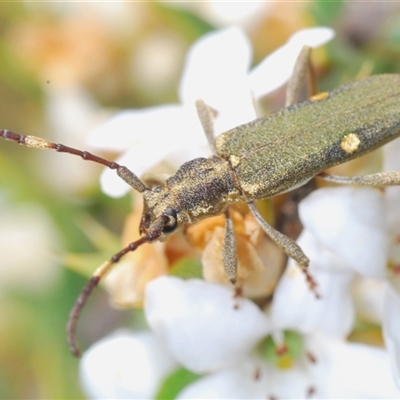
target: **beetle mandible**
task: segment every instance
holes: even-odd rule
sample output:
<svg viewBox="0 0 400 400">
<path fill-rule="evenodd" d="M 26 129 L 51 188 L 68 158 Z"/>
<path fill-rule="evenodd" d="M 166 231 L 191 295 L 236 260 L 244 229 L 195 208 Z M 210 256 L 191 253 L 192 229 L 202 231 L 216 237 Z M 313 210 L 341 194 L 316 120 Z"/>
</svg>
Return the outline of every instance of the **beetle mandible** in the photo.
<svg viewBox="0 0 400 400">
<path fill-rule="evenodd" d="M 361 156 L 400 136 L 400 74 L 379 75 L 356 81 L 296 105 L 300 86 L 309 66 L 309 48 L 305 47 L 299 55 L 292 78 L 288 85 L 286 108 L 268 117 L 258 119 L 230 130 L 214 138 L 212 126 L 213 112 L 202 100 L 196 103 L 200 119 L 214 155 L 209 158 L 199 158 L 186 162 L 162 185 L 147 185 L 126 167 L 87 152 L 47 141 L 38 137 L 21 135 L 7 130 L 0 130 L 0 138 L 13 141 L 25 146 L 42 149 L 50 149 L 79 156 L 86 160 L 101 164 L 113 170 L 136 191 L 143 194 L 144 208 L 139 228 L 141 237 L 127 246 L 98 268 L 79 296 L 71 312 L 68 324 L 68 339 L 71 352 L 78 357 L 79 351 L 76 340 L 76 326 L 81 311 L 89 295 L 106 273 L 127 253 L 135 250 L 143 244 L 165 239 L 184 226 L 221 213 L 226 214 L 226 230 L 223 248 L 223 262 L 229 280 L 234 284 L 236 279 L 237 259 L 233 226 L 229 213 L 229 205 L 244 201 L 266 234 L 304 269 L 308 266 L 309 260 L 295 241 L 277 231 L 264 220 L 254 205 L 254 201 L 267 198 L 296 188 L 316 176 L 332 182 L 373 186 L 400 185 L 400 171 L 383 172 L 364 176 L 346 177 L 327 174 L 326 169 Z"/>
</svg>

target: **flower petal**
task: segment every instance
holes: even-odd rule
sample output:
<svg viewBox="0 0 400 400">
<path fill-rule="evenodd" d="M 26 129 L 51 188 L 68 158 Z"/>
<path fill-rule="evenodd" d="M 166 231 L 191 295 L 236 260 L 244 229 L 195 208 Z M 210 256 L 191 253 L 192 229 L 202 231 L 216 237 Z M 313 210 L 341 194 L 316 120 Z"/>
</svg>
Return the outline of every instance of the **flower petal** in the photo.
<svg viewBox="0 0 400 400">
<path fill-rule="evenodd" d="M 384 301 L 386 293 L 386 281 L 378 280 L 358 275 L 352 285 L 352 290 L 357 316 L 364 321 L 376 324 L 381 324 L 383 319 L 384 311 Z"/>
<path fill-rule="evenodd" d="M 346 187 L 339 188 L 326 188 L 315 191 L 300 203 L 299 212 L 301 220 L 306 228 L 314 235 L 316 240 L 328 250 L 340 257 L 349 267 L 360 273 L 373 278 L 384 278 L 388 253 L 388 240 L 386 232 L 383 199 L 379 192 L 373 189 L 358 189 Z"/>
<path fill-rule="evenodd" d="M 18 203 L 11 205 L 4 198 L 4 193 L 0 190 L 0 251 L 1 257 L 0 280 L 0 290 L 16 288 L 25 292 L 33 292 L 40 293 L 56 284 L 62 270 L 56 267 L 54 249 L 60 249 L 61 245 L 59 234 L 47 212 L 38 205 Z"/>
<path fill-rule="evenodd" d="M 269 330 L 269 322 L 267 318 L 253 302 L 243 298 L 234 300 L 234 291 L 219 285 L 198 280 L 190 280 L 186 281 L 173 277 L 161 277 L 149 283 L 146 289 L 145 312 L 148 323 L 156 334 L 162 341 L 174 357 L 189 369 L 195 372 L 213 371 L 232 365 L 245 356 L 250 350 Z"/>
<path fill-rule="evenodd" d="M 293 68 L 296 60 L 303 46 L 307 45 L 313 47 L 317 47 L 326 43 L 334 37 L 334 30 L 324 27 L 318 27 L 303 30 L 296 32 L 287 42 L 287 43 L 269 55 L 250 72 L 249 79 L 249 84 L 253 94 L 256 98 L 261 97 L 275 90 L 287 82 L 293 72 Z"/>
<path fill-rule="evenodd" d="M 180 86 L 180 98 L 183 103 L 189 105 L 193 104 L 196 100 L 201 99 L 218 112 L 218 116 L 215 121 L 215 132 L 220 133 L 239 125 L 253 120 L 256 116 L 247 82 L 247 73 L 251 60 L 251 47 L 248 39 L 239 27 L 230 27 L 204 36 L 193 45 L 188 54 Z"/>
<path fill-rule="evenodd" d="M 327 373 L 328 373 L 329 364 L 323 354 L 324 349 L 312 336 L 306 350 L 314 357 L 316 354 L 316 361 L 311 361 L 309 356 L 304 355 L 304 360 L 298 360 L 291 368 L 285 369 L 277 368 L 262 360 L 249 357 L 238 365 L 206 376 L 187 386 L 179 395 L 179 399 L 262 399 L 296 399 L 314 397 L 323 399 Z"/>
<path fill-rule="evenodd" d="M 294 260 L 289 260 L 286 270 L 276 288 L 271 309 L 271 316 L 274 326 L 281 329 L 293 329 L 305 333 L 319 332 L 331 337 L 344 337 L 350 332 L 354 319 L 354 309 L 351 298 L 350 287 L 354 272 L 342 269 L 326 267 L 334 265 L 328 262 L 337 262 L 337 258 L 322 250 L 311 234 L 304 230 L 298 240 L 299 244 L 311 260 L 308 271 L 317 284 L 316 290 L 320 297 L 319 299 L 310 289 L 305 276 Z"/>
<path fill-rule="evenodd" d="M 140 112 L 132 112 L 121 114 L 108 124 L 104 124 L 92 133 L 98 140 L 98 145 L 107 147 L 109 139 L 120 124 L 124 126 L 117 138 L 118 143 L 115 149 L 120 145 L 128 145 L 129 140 L 133 146 L 115 161 L 125 166 L 139 176 L 163 160 L 168 159 L 170 155 L 190 146 L 203 150 L 206 139 L 197 116 L 194 106 L 192 108 L 177 106 L 164 106 Z M 111 197 L 119 197 L 125 194 L 132 188 L 115 174 L 115 170 L 105 169 L 102 174 L 100 180 L 103 191 Z M 170 126 L 171 130 L 166 131 Z"/>
<path fill-rule="evenodd" d="M 400 237 L 400 209 L 399 205 L 400 199 L 400 186 L 385 187 L 385 201 L 387 220 L 388 229 L 391 234 Z M 400 139 L 397 139 L 384 146 L 384 171 L 400 171 Z M 400 257 L 398 257 L 398 261 L 400 264 Z"/>
<path fill-rule="evenodd" d="M 80 374 L 83 387 L 88 397 L 94 399 L 117 398 L 129 398 L 133 399 L 152 398 L 156 392 L 159 385 L 166 376 L 174 370 L 176 364 L 151 332 L 145 331 L 134 333 L 128 330 L 118 330 L 93 345 L 84 353 L 80 363 Z"/>
<path fill-rule="evenodd" d="M 127 110 L 118 113 L 113 117 L 90 132 L 87 140 L 89 145 L 97 149 L 103 149 L 113 151 L 122 151 L 131 146 L 144 141 L 150 141 L 165 131 L 166 127 L 174 124 L 182 119 L 182 106 L 175 104 L 167 104 L 143 109 Z"/>
<path fill-rule="evenodd" d="M 400 390 L 400 338 L 399 334 L 400 330 L 400 321 L 399 317 L 400 313 L 400 294 L 393 288 L 389 284 L 387 291 L 385 304 L 385 308 L 383 324 L 383 331 L 386 345 L 389 353 L 392 370 L 393 378 L 398 389 Z"/>
<path fill-rule="evenodd" d="M 358 399 L 365 398 L 400 398 L 400 392 L 396 387 L 393 381 L 390 369 L 389 355 L 385 350 L 361 344 L 340 342 L 334 343 L 333 341 L 327 349 L 330 353 L 331 357 L 331 369 L 327 380 L 329 397 L 334 398 Z"/>
<path fill-rule="evenodd" d="M 259 367 L 248 360 L 235 367 L 226 369 L 204 377 L 187 386 L 184 390 L 179 393 L 177 399 L 266 399 L 266 374 L 259 376 Z"/>
</svg>

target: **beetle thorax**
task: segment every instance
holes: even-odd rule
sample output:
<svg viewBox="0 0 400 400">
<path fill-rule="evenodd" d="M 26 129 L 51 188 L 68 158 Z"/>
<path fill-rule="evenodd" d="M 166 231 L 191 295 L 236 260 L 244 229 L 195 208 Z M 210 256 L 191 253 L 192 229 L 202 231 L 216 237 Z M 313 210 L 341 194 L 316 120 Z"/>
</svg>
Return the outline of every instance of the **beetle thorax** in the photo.
<svg viewBox="0 0 400 400">
<path fill-rule="evenodd" d="M 231 204 L 241 199 L 241 194 L 235 185 L 234 174 L 227 161 L 217 157 L 195 159 L 183 164 L 175 174 L 167 180 L 163 186 L 153 187 L 143 193 L 144 197 L 144 209 L 140 231 L 145 232 L 147 227 L 168 210 L 176 216 L 178 228 L 187 223 L 192 223 L 211 216 L 219 215 Z"/>
</svg>

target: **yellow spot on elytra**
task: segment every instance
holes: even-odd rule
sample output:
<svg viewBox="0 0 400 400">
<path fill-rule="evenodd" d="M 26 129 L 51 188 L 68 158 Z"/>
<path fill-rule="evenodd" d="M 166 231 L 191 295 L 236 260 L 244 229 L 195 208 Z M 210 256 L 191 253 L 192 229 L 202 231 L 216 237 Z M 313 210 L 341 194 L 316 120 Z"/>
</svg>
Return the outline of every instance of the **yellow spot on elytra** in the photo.
<svg viewBox="0 0 400 400">
<path fill-rule="evenodd" d="M 328 92 L 323 92 L 319 93 L 310 97 L 309 100 L 312 101 L 317 101 L 322 100 L 327 98 L 329 94 Z"/>
<path fill-rule="evenodd" d="M 352 133 L 347 135 L 342 139 L 340 146 L 345 152 L 350 154 L 354 152 L 358 149 L 361 142 L 359 138 L 356 134 Z"/>
</svg>

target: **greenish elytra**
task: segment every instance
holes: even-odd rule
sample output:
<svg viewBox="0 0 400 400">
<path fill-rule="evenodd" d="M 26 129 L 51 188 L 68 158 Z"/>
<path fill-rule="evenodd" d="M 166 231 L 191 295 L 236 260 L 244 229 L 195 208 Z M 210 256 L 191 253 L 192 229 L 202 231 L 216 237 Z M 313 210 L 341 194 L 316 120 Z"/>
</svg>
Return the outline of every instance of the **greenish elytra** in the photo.
<svg viewBox="0 0 400 400">
<path fill-rule="evenodd" d="M 0 138 L 17 142 L 24 146 L 43 149 L 50 149 L 79 156 L 86 160 L 98 163 L 115 170 L 120 177 L 134 189 L 144 195 L 144 209 L 139 228 L 141 238 L 127 246 L 98 268 L 79 296 L 70 314 L 67 327 L 70 350 L 76 356 L 80 355 L 76 339 L 77 321 L 89 295 L 106 273 L 127 253 L 135 250 L 143 244 L 165 239 L 184 225 L 224 213 L 226 217 L 226 230 L 223 248 L 223 260 L 228 279 L 235 284 L 237 273 L 237 257 L 233 224 L 229 214 L 229 206 L 238 202 L 246 202 L 251 212 L 266 234 L 305 270 L 310 261 L 295 241 L 276 230 L 264 220 L 254 205 L 254 200 L 263 199 L 294 189 L 316 176 L 333 182 L 374 186 L 400 185 L 400 171 L 384 172 L 364 176 L 350 177 L 331 175 L 323 172 L 328 168 L 361 156 L 400 136 L 400 75 L 377 75 L 342 86 L 328 93 L 317 96 L 307 101 L 296 104 L 300 87 L 307 72 L 310 49 L 306 46 L 300 54 L 287 90 L 287 108 L 268 117 L 259 119 L 237 127 L 214 138 L 213 123 L 215 112 L 202 101 L 196 102 L 198 114 L 214 156 L 207 158 L 197 158 L 182 165 L 176 173 L 164 182 L 157 183 L 157 178 L 146 183 L 125 167 L 87 152 L 47 141 L 38 137 L 21 135 L 7 130 L 0 130 Z"/>
</svg>

